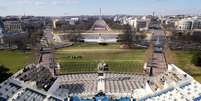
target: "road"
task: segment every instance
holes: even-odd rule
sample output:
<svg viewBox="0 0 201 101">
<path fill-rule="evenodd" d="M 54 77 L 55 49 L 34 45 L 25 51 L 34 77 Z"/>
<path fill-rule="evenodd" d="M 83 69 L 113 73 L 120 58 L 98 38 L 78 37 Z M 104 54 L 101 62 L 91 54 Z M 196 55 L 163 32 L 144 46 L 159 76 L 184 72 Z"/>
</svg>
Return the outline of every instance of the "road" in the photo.
<svg viewBox="0 0 201 101">
<path fill-rule="evenodd" d="M 156 76 L 162 73 L 167 70 L 167 66 L 164 54 L 163 52 L 155 52 L 153 51 L 151 60 L 149 61 L 152 69 L 151 68 L 151 72 L 150 70 L 152 76 Z M 156 48 L 154 47 L 159 46 L 163 48 L 164 49 L 163 47 L 165 46 L 165 34 L 163 30 L 159 29 L 155 30 L 150 30 L 152 33 L 152 40 L 153 48 Z"/>
</svg>

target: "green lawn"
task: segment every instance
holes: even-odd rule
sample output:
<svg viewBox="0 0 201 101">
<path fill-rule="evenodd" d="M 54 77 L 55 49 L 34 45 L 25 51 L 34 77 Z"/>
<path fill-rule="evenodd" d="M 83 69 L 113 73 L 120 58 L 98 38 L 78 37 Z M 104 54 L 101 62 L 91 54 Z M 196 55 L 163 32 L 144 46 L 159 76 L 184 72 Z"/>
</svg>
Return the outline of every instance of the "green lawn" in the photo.
<svg viewBox="0 0 201 101">
<path fill-rule="evenodd" d="M 109 48 L 112 49 L 110 48 L 115 49 L 119 49 L 120 44 L 116 43 L 118 44 L 110 44 L 103 46 L 104 45 L 99 45 L 95 43 L 76 43 L 72 46 L 67 48 L 63 48 L 64 50 L 69 49 L 84 49 L 82 48 L 87 49 L 104 49 Z"/>
<path fill-rule="evenodd" d="M 9 68 L 11 73 L 15 73 L 16 72 L 25 66 L 30 60 L 31 53 L 26 53 L 18 51 L 0 51 L 0 64 L 2 64 L 8 68 Z"/>
<path fill-rule="evenodd" d="M 193 55 L 194 51 L 174 51 L 176 58 L 176 65 L 182 69 L 186 72 L 190 74 L 192 76 L 197 80 L 200 82 L 201 82 L 201 67 L 197 67 L 192 64 L 191 62 Z"/>
<path fill-rule="evenodd" d="M 56 52 L 57 59 L 61 66 L 61 73 L 78 72 L 85 72 L 96 71 L 97 65 L 99 62 L 104 60 L 109 66 L 110 71 L 117 72 L 132 72 L 139 73 L 143 72 L 144 57 L 145 49 L 121 49 L 119 44 L 112 44 L 104 46 L 99 45 L 95 44 L 77 44 L 71 47 L 58 50 Z M 81 58 L 73 58 L 73 56 L 81 56 Z"/>
</svg>

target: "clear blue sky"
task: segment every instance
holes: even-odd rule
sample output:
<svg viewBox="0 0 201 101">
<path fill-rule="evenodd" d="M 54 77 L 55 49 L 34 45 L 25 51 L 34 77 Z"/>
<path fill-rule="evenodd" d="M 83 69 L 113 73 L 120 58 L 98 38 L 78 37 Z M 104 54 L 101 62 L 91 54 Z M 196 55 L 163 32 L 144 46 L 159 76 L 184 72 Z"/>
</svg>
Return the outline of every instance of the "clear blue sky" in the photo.
<svg viewBox="0 0 201 101">
<path fill-rule="evenodd" d="M 0 16 L 11 15 L 23 15 L 24 13 L 27 15 L 40 15 L 53 16 L 74 15 L 95 15 L 99 14 L 99 8 L 102 8 L 102 12 L 104 15 L 121 14 L 141 15 L 146 14 L 150 14 L 154 11 L 158 14 L 162 15 L 171 14 L 201 14 L 201 0 L 0 0 Z"/>
</svg>

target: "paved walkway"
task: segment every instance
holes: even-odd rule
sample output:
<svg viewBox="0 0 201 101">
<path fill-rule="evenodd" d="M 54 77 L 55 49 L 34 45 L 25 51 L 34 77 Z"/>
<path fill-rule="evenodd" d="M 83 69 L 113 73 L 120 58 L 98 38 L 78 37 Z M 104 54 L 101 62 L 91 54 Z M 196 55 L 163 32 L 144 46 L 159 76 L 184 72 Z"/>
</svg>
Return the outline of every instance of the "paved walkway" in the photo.
<svg viewBox="0 0 201 101">
<path fill-rule="evenodd" d="M 156 76 L 166 71 L 167 69 L 167 67 L 165 57 L 163 52 L 161 53 L 157 53 L 153 52 L 152 57 L 152 61 L 151 59 L 152 65 L 152 75 L 155 76 Z M 156 43 L 156 41 L 159 41 L 163 47 L 165 44 L 165 32 L 164 34 L 163 30 L 152 30 L 153 35 L 152 39 L 153 41 L 151 42 Z"/>
</svg>

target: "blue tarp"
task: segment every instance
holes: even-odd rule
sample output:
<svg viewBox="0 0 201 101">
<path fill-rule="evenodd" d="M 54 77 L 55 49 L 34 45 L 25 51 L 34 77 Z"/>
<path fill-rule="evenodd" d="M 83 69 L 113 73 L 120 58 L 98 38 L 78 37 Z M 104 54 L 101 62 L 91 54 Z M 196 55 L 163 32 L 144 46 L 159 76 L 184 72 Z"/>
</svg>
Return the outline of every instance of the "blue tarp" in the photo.
<svg viewBox="0 0 201 101">
<path fill-rule="evenodd" d="M 81 99 L 77 96 L 74 96 L 70 98 L 70 101 L 110 101 L 109 97 L 107 96 L 96 96 L 95 99 Z M 114 100 L 115 101 L 130 101 L 130 98 L 128 97 L 122 97 L 122 98 Z M 66 101 L 67 101 L 67 99 L 63 100 Z M 135 100 L 136 99 L 132 100 L 135 101 Z"/>
<path fill-rule="evenodd" d="M 130 98 L 128 97 L 122 97 L 122 98 L 115 100 L 118 101 L 130 101 Z"/>
<path fill-rule="evenodd" d="M 77 96 L 74 96 L 70 98 L 70 101 L 94 101 L 94 99 L 81 99 Z M 66 99 L 63 101 L 67 101 L 67 99 Z"/>
<path fill-rule="evenodd" d="M 78 96 L 74 96 L 70 98 L 70 101 L 81 101 L 81 100 Z"/>
<path fill-rule="evenodd" d="M 195 101 L 201 101 L 201 96 L 198 97 L 192 100 Z"/>
<path fill-rule="evenodd" d="M 81 101 L 94 101 L 94 99 L 81 99 Z"/>
<path fill-rule="evenodd" d="M 7 99 L 2 97 L 0 97 L 0 101 L 7 101 Z"/>
<path fill-rule="evenodd" d="M 107 96 L 98 96 L 94 98 L 96 99 L 94 100 L 99 101 L 109 101 L 109 97 Z"/>
</svg>

